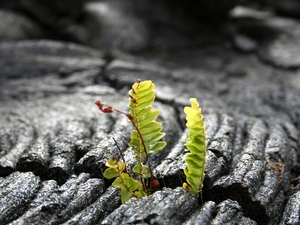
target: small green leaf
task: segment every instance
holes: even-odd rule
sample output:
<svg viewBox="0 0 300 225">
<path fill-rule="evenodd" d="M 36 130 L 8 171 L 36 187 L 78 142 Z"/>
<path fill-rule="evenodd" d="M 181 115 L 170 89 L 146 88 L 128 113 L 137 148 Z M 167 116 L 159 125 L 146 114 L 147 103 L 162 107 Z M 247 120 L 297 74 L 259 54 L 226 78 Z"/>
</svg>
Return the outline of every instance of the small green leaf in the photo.
<svg viewBox="0 0 300 225">
<path fill-rule="evenodd" d="M 140 130 L 140 132 L 141 132 L 143 136 L 147 136 L 148 133 L 152 133 L 161 131 L 162 129 L 162 125 L 160 123 L 156 122 L 152 122 L 147 125 L 143 126 Z"/>
<path fill-rule="evenodd" d="M 137 174 L 138 175 L 143 178 L 147 178 L 151 177 L 151 174 L 148 167 L 145 165 L 139 166 L 141 165 L 135 165 L 133 169 L 133 172 Z"/>
<path fill-rule="evenodd" d="M 124 182 L 129 189 L 131 191 L 135 191 L 139 189 L 142 185 L 141 182 L 134 179 L 127 174 L 123 174 L 125 175 L 124 178 Z"/>
<path fill-rule="evenodd" d="M 108 168 L 104 171 L 103 175 L 105 178 L 110 179 L 116 177 L 120 176 L 119 175 L 118 169 L 116 168 Z"/>
<path fill-rule="evenodd" d="M 116 159 L 109 159 L 106 163 L 105 165 L 110 168 L 117 168 L 118 167 L 118 163 Z"/>
<path fill-rule="evenodd" d="M 157 118 L 160 112 L 159 110 L 152 110 L 152 112 L 147 114 L 147 116 L 145 116 L 141 117 L 139 121 L 138 120 L 138 125 L 141 129 L 144 126 L 148 125 L 150 123 Z"/>
<path fill-rule="evenodd" d="M 113 183 L 112 185 L 118 188 L 126 187 L 124 185 L 124 184 L 123 180 L 119 177 L 117 177 Z"/>
<path fill-rule="evenodd" d="M 119 166 L 118 170 L 119 168 L 119 173 L 121 173 L 125 170 L 126 166 L 125 162 L 118 162 L 118 168 Z"/>
<path fill-rule="evenodd" d="M 121 190 L 121 199 L 122 203 L 124 203 L 129 199 L 132 197 L 133 197 L 133 192 L 127 190 L 126 187 L 122 187 Z"/>
<path fill-rule="evenodd" d="M 139 195 L 142 195 L 143 186 L 142 186 L 141 182 L 134 179 L 128 174 L 127 173 L 123 173 L 118 177 L 116 178 L 112 185 L 116 187 L 121 189 L 121 197 L 122 203 L 126 202 L 128 199 L 135 196 L 136 197 L 140 197 L 134 193 L 137 191 L 138 191 Z"/>
<path fill-rule="evenodd" d="M 148 148 L 151 150 L 148 152 L 152 153 L 155 153 L 161 150 L 166 146 L 166 142 L 158 142 Z"/>
</svg>

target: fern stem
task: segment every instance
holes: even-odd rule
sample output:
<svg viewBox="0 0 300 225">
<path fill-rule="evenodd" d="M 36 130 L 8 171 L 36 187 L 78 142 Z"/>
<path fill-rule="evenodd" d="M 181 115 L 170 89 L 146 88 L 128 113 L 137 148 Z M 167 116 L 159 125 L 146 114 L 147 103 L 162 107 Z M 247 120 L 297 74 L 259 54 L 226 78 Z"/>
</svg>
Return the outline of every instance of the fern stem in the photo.
<svg viewBox="0 0 300 225">
<path fill-rule="evenodd" d="M 125 159 L 123 153 L 120 148 L 117 142 L 114 137 L 112 137 L 120 153 L 122 159 L 125 164 L 125 169 L 123 170 L 127 173 L 128 173 Z"/>
<path fill-rule="evenodd" d="M 142 146 L 143 146 L 146 157 L 146 160 L 148 164 L 149 171 L 151 175 L 151 180 L 155 179 L 153 173 L 151 164 L 149 158 L 150 158 L 148 153 L 146 147 L 144 140 L 141 133 L 140 132 L 140 131 L 134 121 L 132 117 L 132 120 L 131 121 L 135 128 L 138 134 L 139 135 L 142 142 Z"/>
</svg>

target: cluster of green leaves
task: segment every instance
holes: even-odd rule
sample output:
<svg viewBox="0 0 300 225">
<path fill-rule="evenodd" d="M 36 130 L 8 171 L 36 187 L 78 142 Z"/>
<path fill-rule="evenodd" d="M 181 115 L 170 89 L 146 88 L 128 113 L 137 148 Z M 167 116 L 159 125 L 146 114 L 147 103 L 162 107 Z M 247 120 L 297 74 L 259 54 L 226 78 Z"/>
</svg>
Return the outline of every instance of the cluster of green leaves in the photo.
<svg viewBox="0 0 300 225">
<path fill-rule="evenodd" d="M 120 162 L 116 160 L 118 159 L 109 159 L 106 165 L 108 167 L 103 174 L 105 178 L 109 179 L 116 178 L 114 182 L 113 181 L 113 186 L 114 186 L 121 189 L 121 199 L 122 203 L 126 202 L 129 198 L 134 197 L 142 197 L 147 195 L 141 182 L 132 178 L 126 171 L 126 167 L 125 162 Z"/>
<path fill-rule="evenodd" d="M 188 167 L 184 171 L 186 178 L 187 183 L 183 183 L 183 188 L 187 189 L 197 197 L 198 197 L 203 185 L 204 174 L 206 162 L 206 142 L 205 135 L 206 135 L 204 127 L 203 117 L 198 103 L 195 98 L 190 98 L 191 107 L 185 107 L 184 111 L 186 115 L 187 124 L 186 125 L 189 130 L 187 139 L 185 145 L 190 152 L 186 154 L 185 161 Z"/>
<path fill-rule="evenodd" d="M 166 146 L 166 142 L 160 141 L 165 135 L 162 131 L 162 126 L 159 122 L 155 121 L 159 114 L 160 110 L 152 110 L 152 104 L 155 99 L 155 93 L 154 88 L 155 86 L 151 80 L 147 80 L 142 82 L 138 81 L 134 84 L 129 92 L 129 110 L 130 108 L 129 114 L 121 113 L 126 115 L 132 123 L 135 129 L 131 132 L 131 140 L 128 144 L 137 156 L 135 156 L 137 164 L 133 167 L 132 172 L 138 176 L 139 180 L 134 179 L 126 169 L 125 162 L 119 162 L 115 159 L 110 159 L 106 164 L 107 168 L 104 173 L 104 177 L 108 179 L 116 178 L 112 185 L 121 189 L 121 198 L 123 203 L 132 197 L 141 197 L 149 194 L 151 189 L 159 185 L 157 180 L 154 177 L 149 158 L 152 153 L 156 153 L 161 150 Z M 98 105 L 100 110 L 104 112 L 110 111 L 108 112 L 119 111 L 109 106 L 104 108 L 102 104 L 98 101 L 96 104 Z M 148 178 L 152 178 L 148 185 Z"/>
<path fill-rule="evenodd" d="M 142 82 L 138 80 L 132 87 L 129 93 L 129 114 L 122 112 L 110 106 L 105 105 L 98 101 L 94 102 L 103 113 L 111 113 L 116 111 L 122 114 L 126 115 L 135 128 L 131 134 L 131 140 L 128 144 L 135 153 L 136 163 L 131 172 L 127 171 L 125 160 L 119 148 L 123 161 L 122 163 L 115 158 L 111 159 L 106 163 L 107 168 L 103 174 L 105 178 L 109 179 L 116 178 L 112 185 L 121 189 L 121 196 L 122 204 L 132 197 L 142 197 L 151 193 L 151 189 L 155 189 L 159 187 L 159 183 L 154 177 L 149 158 L 151 154 L 159 152 L 166 146 L 166 142 L 160 140 L 166 135 L 162 131 L 162 125 L 156 121 L 160 111 L 158 110 L 152 110 L 152 103 L 154 102 L 156 93 L 154 89 L 155 86 L 151 80 L 147 80 Z M 185 107 L 184 111 L 186 115 L 187 124 L 186 125 L 189 130 L 188 136 L 185 145 L 190 152 L 186 154 L 185 161 L 188 167 L 184 171 L 187 183 L 183 183 L 183 187 L 198 197 L 203 185 L 204 174 L 206 159 L 206 144 L 203 117 L 198 103 L 195 98 L 190 98 L 191 107 Z M 140 179 L 135 179 L 129 174 L 133 174 Z"/>
</svg>

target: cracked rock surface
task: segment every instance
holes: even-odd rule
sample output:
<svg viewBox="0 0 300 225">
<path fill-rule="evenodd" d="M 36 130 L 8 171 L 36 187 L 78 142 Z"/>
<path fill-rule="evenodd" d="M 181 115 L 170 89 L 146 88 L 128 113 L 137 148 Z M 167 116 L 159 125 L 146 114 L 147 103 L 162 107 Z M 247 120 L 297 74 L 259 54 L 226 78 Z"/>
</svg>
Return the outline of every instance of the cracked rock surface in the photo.
<svg viewBox="0 0 300 225">
<path fill-rule="evenodd" d="M 234 11 L 229 25 L 235 28 L 230 37 L 217 44 L 222 33 L 215 33 L 211 42 L 204 45 L 182 46 L 171 51 L 166 49 L 132 54 L 115 51 L 109 54 L 98 49 L 68 42 L 44 40 L 8 41 L 0 42 L 0 223 L 16 225 L 23 224 L 176 224 L 300 224 L 300 149 L 300 86 L 298 34 L 299 25 L 297 21 L 273 15 L 249 13 L 243 8 Z M 102 115 L 94 104 L 95 100 L 100 100 L 123 111 L 128 111 L 128 90 L 136 79 L 146 80 L 151 79 L 156 85 L 156 101 L 153 107 L 162 111 L 158 119 L 163 125 L 164 139 L 169 145 L 151 160 L 155 174 L 162 187 L 151 195 L 141 199 L 133 198 L 121 206 L 119 190 L 111 186 L 112 181 L 103 178 L 106 160 L 113 157 L 120 157 L 119 151 L 112 138 L 115 138 L 129 166 L 134 165 L 134 156 L 127 145 L 132 127 L 127 118 L 116 114 Z M 181 188 L 184 178 L 184 157 L 187 152 L 184 145 L 187 134 L 184 117 L 183 107 L 189 104 L 189 97 L 196 97 L 201 106 L 205 122 L 207 145 L 207 162 L 202 196 L 198 199 Z M 169 41 L 162 37 L 161 43 Z M 268 35 L 260 34 L 259 29 Z"/>
</svg>

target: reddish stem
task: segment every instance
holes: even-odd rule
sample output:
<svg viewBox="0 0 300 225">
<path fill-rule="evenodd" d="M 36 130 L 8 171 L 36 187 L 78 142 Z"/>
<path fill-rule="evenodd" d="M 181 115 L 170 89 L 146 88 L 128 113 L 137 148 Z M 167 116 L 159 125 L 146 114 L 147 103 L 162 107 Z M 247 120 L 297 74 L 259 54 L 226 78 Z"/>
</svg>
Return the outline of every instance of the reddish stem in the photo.
<svg viewBox="0 0 300 225">
<path fill-rule="evenodd" d="M 98 99 L 96 102 L 95 100 L 95 104 L 98 106 L 99 110 L 103 112 L 104 113 L 110 113 L 114 112 L 115 109 L 111 106 L 104 104 L 102 104 Z"/>
<path fill-rule="evenodd" d="M 117 142 L 113 136 L 113 139 L 120 153 L 122 159 L 125 164 L 125 167 L 124 171 L 128 174 L 126 163 L 124 156 Z"/>
</svg>

